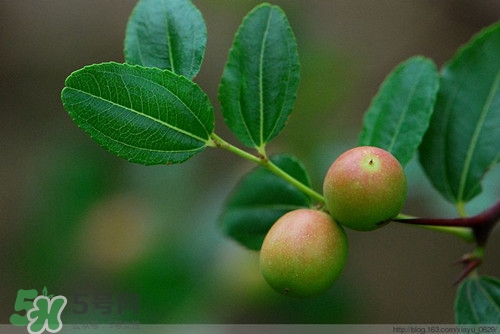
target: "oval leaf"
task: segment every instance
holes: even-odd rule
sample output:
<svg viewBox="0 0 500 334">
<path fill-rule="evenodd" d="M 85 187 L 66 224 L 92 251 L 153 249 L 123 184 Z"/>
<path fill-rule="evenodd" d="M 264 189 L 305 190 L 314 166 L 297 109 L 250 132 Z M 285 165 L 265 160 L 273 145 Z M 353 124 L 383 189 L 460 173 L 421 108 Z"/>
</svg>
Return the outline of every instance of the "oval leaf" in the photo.
<svg viewBox="0 0 500 334">
<path fill-rule="evenodd" d="M 272 225 L 286 212 L 311 205 L 311 199 L 292 185 L 263 167 L 257 167 L 243 178 L 237 186 L 230 197 L 222 217 L 221 225 L 224 232 L 243 245 L 254 250 L 260 249 L 265 236 Z M 300 161 L 289 155 L 278 155 L 270 158 L 276 165 L 306 185 L 310 185 L 309 177 Z"/>
<path fill-rule="evenodd" d="M 169 70 L 192 79 L 199 71 L 204 55 L 207 38 L 207 32 L 205 22 L 199 10 L 188 0 L 140 0 L 136 6 L 127 24 L 124 54 L 127 63 Z"/>
<path fill-rule="evenodd" d="M 429 125 L 438 89 L 439 79 L 435 64 L 431 60 L 421 57 L 413 57 L 395 68 L 386 79 L 374 99 L 364 118 L 363 127 L 359 140 L 359 145 L 367 145 L 382 148 L 392 153 L 400 162 L 404 166 L 410 161 L 416 152 Z"/>
<path fill-rule="evenodd" d="M 477 35 L 464 47 L 442 68 L 440 88 L 431 123 L 420 148 L 420 162 L 433 185 L 446 199 L 453 203 L 464 203 L 469 201 L 481 192 L 481 180 L 487 170 L 493 167 L 500 159 L 500 24 L 496 24 Z"/>
<path fill-rule="evenodd" d="M 458 324 L 500 324 L 500 282 L 497 278 L 473 275 L 464 280 L 458 288 L 457 295 L 455 302 L 455 317 Z"/>
<path fill-rule="evenodd" d="M 279 7 L 264 4 L 257 7 L 246 16 L 236 35 L 223 75 L 219 89 L 219 98 L 226 123 L 242 143 L 249 147 L 260 148 L 274 138 L 283 128 L 287 119 L 293 108 L 299 81 L 300 71 L 296 41 L 291 28 L 285 14 Z"/>
<path fill-rule="evenodd" d="M 77 125 L 86 132 L 105 149 L 130 161 L 147 165 L 175 163 L 183 162 L 205 148 L 209 142 L 214 128 L 214 115 L 213 108 L 207 96 L 196 84 L 185 78 L 168 71 L 116 63 L 104 63 L 89 66 L 74 72 L 66 79 L 66 86 L 62 92 L 63 105 Z"/>
</svg>

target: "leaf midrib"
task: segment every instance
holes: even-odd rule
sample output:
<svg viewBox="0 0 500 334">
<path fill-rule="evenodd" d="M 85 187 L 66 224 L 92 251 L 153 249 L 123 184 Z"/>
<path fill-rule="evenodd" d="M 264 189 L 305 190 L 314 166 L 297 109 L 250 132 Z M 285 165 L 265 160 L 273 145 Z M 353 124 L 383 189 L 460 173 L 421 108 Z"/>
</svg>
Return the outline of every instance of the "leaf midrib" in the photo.
<svg viewBox="0 0 500 334">
<path fill-rule="evenodd" d="M 175 73 L 177 73 L 177 71 L 175 67 L 174 60 L 172 54 L 172 48 L 170 32 L 169 18 L 167 13 L 164 18 L 165 23 L 166 45 L 167 48 L 166 53 L 167 53 L 170 66 L 170 70 Z M 164 7 L 164 13 L 168 11 L 164 2 L 162 2 L 162 6 Z"/>
<path fill-rule="evenodd" d="M 264 89 L 263 85 L 264 69 L 264 56 L 266 49 L 266 44 L 270 27 L 270 24 L 272 16 L 272 7 L 269 12 L 264 33 L 261 44 L 261 48 L 259 58 L 259 108 L 260 122 L 259 127 L 260 125 L 259 134 L 259 146 L 264 143 Z"/>
<path fill-rule="evenodd" d="M 82 93 L 91 97 L 97 100 L 103 101 L 110 104 L 131 112 L 135 114 L 146 118 L 154 122 L 160 123 L 162 125 L 173 130 L 192 138 L 201 142 L 205 143 L 209 140 L 197 136 L 191 133 L 170 124 L 155 118 L 151 116 L 128 107 L 121 105 L 110 100 L 105 99 L 101 97 L 82 90 L 71 87 L 67 87 L 64 89 L 70 89 Z M 184 103 L 182 100 L 178 100 L 189 110 L 190 110 Z M 210 135 L 207 131 L 207 138 Z"/>
<path fill-rule="evenodd" d="M 408 113 L 410 102 L 415 93 L 417 87 L 422 76 L 423 71 L 419 71 L 419 72 L 418 76 L 414 82 L 413 86 L 411 88 L 410 92 L 407 97 L 405 105 L 405 108 L 400 117 L 393 136 L 387 150 L 391 153 L 396 141 L 396 140 L 399 136 L 403 122 L 403 121 L 406 117 Z"/>
<path fill-rule="evenodd" d="M 489 93 L 485 103 L 481 111 L 479 119 L 474 130 L 473 135 L 467 149 L 466 157 L 464 162 L 459 184 L 459 189 L 457 198 L 458 202 L 464 201 L 464 195 L 466 183 L 470 168 L 472 163 L 472 159 L 479 140 L 480 135 L 481 133 L 488 114 L 491 109 L 491 105 L 494 97 L 499 88 L 500 84 L 500 70 L 498 70 Z"/>
<path fill-rule="evenodd" d="M 88 126 L 92 128 L 95 132 L 100 134 L 104 137 L 111 142 L 115 142 L 120 144 L 120 145 L 124 146 L 138 150 L 164 154 L 166 153 L 170 154 L 175 153 L 183 153 L 194 152 L 200 150 L 200 147 L 196 147 L 191 149 L 171 150 L 163 150 L 141 147 L 132 145 L 126 142 L 120 141 L 115 138 L 111 137 L 110 136 L 91 125 L 87 123 Z"/>
</svg>

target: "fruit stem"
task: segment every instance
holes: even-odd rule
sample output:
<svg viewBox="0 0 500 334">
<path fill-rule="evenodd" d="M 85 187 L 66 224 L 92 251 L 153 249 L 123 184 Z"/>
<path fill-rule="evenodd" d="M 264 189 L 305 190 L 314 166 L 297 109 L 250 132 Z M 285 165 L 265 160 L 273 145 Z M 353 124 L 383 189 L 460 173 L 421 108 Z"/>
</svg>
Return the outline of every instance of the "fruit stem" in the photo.
<svg viewBox="0 0 500 334">
<path fill-rule="evenodd" d="M 262 148 L 259 149 L 259 155 L 253 155 L 229 143 L 214 133 L 211 136 L 211 142 L 213 145 L 208 146 L 221 148 L 233 153 L 245 159 L 255 163 L 267 169 L 284 180 L 288 182 L 307 195 L 322 204 L 324 203 L 324 197 L 320 194 L 301 182 L 299 181 L 276 165 L 266 156 Z"/>
</svg>

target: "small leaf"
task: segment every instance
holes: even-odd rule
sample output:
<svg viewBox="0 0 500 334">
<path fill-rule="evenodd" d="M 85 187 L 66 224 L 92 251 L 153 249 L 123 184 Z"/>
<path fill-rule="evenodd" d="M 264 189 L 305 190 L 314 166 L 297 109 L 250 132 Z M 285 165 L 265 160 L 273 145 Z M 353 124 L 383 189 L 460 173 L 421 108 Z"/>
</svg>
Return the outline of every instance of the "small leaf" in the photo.
<svg viewBox="0 0 500 334">
<path fill-rule="evenodd" d="M 126 62 L 130 64 L 167 69 L 173 72 L 191 79 L 198 73 L 204 56 L 207 38 L 207 32 L 205 22 L 199 10 L 188 0 L 139 0 L 131 16 L 127 25 L 124 50 Z"/>
<path fill-rule="evenodd" d="M 433 117 L 420 149 L 420 162 L 433 185 L 446 199 L 455 204 L 468 202 L 481 192 L 481 180 L 486 172 L 500 160 L 500 24 L 496 24 L 478 34 L 464 47 L 459 50 L 452 60 L 442 68 L 440 88 Z"/>
<path fill-rule="evenodd" d="M 272 225 L 283 215 L 287 212 L 296 209 L 311 206 L 311 199 L 289 183 L 283 180 L 263 167 L 257 167 L 243 178 L 233 192 L 229 199 L 222 217 L 221 227 L 225 233 L 243 245 L 254 250 L 259 250 L 266 234 Z M 289 155 L 278 155 L 270 158 L 276 165 L 306 185 L 310 185 L 309 177 L 300 161 Z"/>
<path fill-rule="evenodd" d="M 500 280 L 491 277 L 472 275 L 463 281 L 459 287 L 457 292 L 457 296 L 455 302 L 455 316 L 457 324 L 500 324 Z"/>
<path fill-rule="evenodd" d="M 47 296 L 49 297 L 47 298 L 51 299 L 55 296 L 52 294 L 51 294 Z"/>
<path fill-rule="evenodd" d="M 115 63 L 104 63 L 86 67 L 71 74 L 66 81 L 66 86 L 62 92 L 62 101 L 65 108 L 78 126 L 86 132 L 105 149 L 130 161 L 146 165 L 176 163 L 182 162 L 198 153 L 206 147 L 214 127 L 214 117 L 213 108 L 206 94 L 193 82 L 169 71 Z"/>
<path fill-rule="evenodd" d="M 47 296 L 48 291 L 46 287 L 47 286 L 45 286 L 42 291 L 42 295 Z"/>
<path fill-rule="evenodd" d="M 396 67 L 386 79 L 378 92 L 364 118 L 363 129 L 359 139 L 359 145 L 375 146 L 391 152 L 400 162 L 404 166 L 410 161 L 416 152 L 429 125 L 437 93 L 439 81 L 437 70 L 435 65 L 431 60 L 418 56 L 410 59 Z"/>
<path fill-rule="evenodd" d="M 299 81 L 300 71 L 296 41 L 291 28 L 285 14 L 279 7 L 266 4 L 262 4 L 250 12 L 245 18 L 237 33 L 225 67 L 219 90 L 219 98 L 226 123 L 242 143 L 249 147 L 260 148 L 273 139 L 283 128 L 293 108 Z"/>
</svg>

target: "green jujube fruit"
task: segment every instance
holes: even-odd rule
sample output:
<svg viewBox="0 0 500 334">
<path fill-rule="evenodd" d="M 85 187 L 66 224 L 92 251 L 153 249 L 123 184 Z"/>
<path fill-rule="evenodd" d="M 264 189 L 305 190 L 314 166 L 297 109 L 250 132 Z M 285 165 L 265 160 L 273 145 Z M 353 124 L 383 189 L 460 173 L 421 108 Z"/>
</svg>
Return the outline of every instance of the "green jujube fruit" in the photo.
<svg viewBox="0 0 500 334">
<path fill-rule="evenodd" d="M 402 209 L 406 199 L 407 189 L 406 178 L 403 168 L 397 159 L 388 151 L 373 146 L 361 146 L 346 151 L 335 160 L 327 172 L 323 186 L 323 191 L 327 208 L 334 220 L 351 229 L 361 231 L 369 231 L 374 230 L 384 225 L 399 214 Z"/>
<path fill-rule="evenodd" d="M 309 209 L 298 209 L 287 213 L 278 220 L 271 228 L 265 238 L 260 253 L 260 267 L 262 275 L 272 288 L 282 294 L 292 297 L 303 298 L 319 294 L 329 289 L 342 272 L 347 258 L 348 245 L 346 236 L 341 226 L 333 221 L 331 217 L 325 212 Z"/>
</svg>

